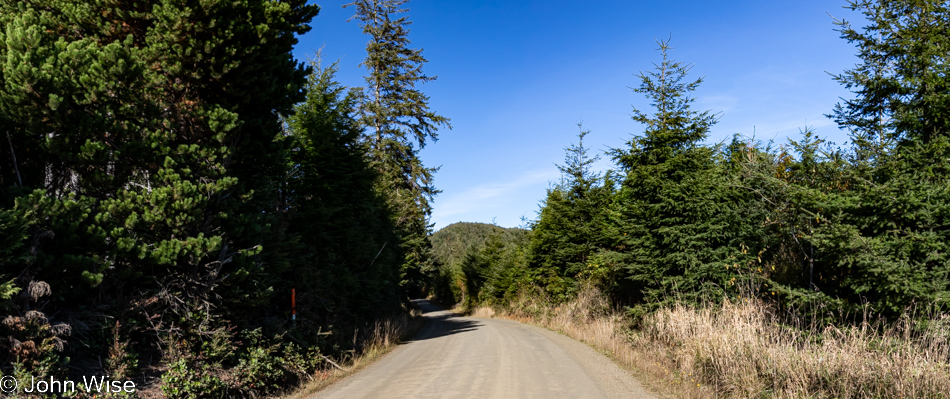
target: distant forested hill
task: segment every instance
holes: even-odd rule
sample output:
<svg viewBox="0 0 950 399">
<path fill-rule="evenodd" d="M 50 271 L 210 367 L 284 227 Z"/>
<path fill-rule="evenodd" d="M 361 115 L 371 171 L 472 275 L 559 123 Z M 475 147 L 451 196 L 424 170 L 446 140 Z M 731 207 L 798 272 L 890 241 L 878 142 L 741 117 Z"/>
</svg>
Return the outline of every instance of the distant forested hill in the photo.
<svg viewBox="0 0 950 399">
<path fill-rule="evenodd" d="M 526 237 L 528 230 L 517 228 L 505 228 L 491 224 L 467 222 L 458 222 L 445 227 L 429 236 L 432 243 L 434 260 L 444 265 L 450 265 L 459 263 L 470 249 L 480 250 L 484 245 L 487 239 L 493 234 L 499 234 L 504 243 L 519 241 Z"/>
<path fill-rule="evenodd" d="M 432 247 L 432 259 L 437 264 L 438 275 L 433 279 L 430 294 L 440 301 L 451 303 L 458 303 L 477 295 L 481 291 L 479 282 L 487 278 L 498 279 L 495 272 L 502 270 L 514 269 L 514 264 L 523 264 L 523 247 L 527 243 L 529 231 L 521 228 L 505 228 L 490 224 L 481 223 L 459 222 L 445 227 L 430 236 Z M 508 285 L 502 289 L 502 284 L 495 284 L 501 291 L 507 291 Z"/>
</svg>

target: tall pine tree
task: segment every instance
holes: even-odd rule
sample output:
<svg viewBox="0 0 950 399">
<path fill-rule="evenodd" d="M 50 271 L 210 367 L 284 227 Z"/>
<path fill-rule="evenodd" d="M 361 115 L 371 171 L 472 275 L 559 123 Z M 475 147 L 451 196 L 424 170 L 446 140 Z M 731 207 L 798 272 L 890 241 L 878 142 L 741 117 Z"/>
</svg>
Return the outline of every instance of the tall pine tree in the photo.
<svg viewBox="0 0 950 399">
<path fill-rule="evenodd" d="M 284 277 L 288 281 L 295 281 L 301 318 L 321 322 L 323 326 L 353 323 L 393 310 L 401 304 L 398 275 L 400 262 L 391 251 L 382 251 L 395 237 L 384 199 L 375 189 L 376 173 L 369 165 L 366 144 L 360 141 L 361 129 L 354 113 L 358 99 L 355 92 L 346 93 L 343 87 L 334 80 L 336 65 L 324 68 L 314 64 L 314 74 L 309 78 L 306 102 L 297 105 L 287 122 L 293 148 L 287 182 L 284 209 L 289 241 L 300 245 L 288 249 L 296 254 Z"/>
<path fill-rule="evenodd" d="M 825 219 L 810 237 L 817 247 L 815 288 L 833 294 L 853 304 L 869 303 L 876 310 L 894 315 L 915 304 L 933 304 L 946 309 L 950 288 L 950 230 L 945 222 L 950 215 L 950 189 L 946 177 L 950 171 L 950 49 L 950 5 L 943 1 L 927 0 L 903 1 L 852 1 L 848 7 L 863 14 L 869 24 L 861 30 L 844 21 L 837 21 L 843 38 L 856 45 L 861 64 L 835 77 L 843 86 L 852 90 L 857 96 L 838 105 L 833 116 L 841 128 L 848 130 L 855 147 L 847 173 L 849 189 L 829 197 L 820 206 Z"/>
<path fill-rule="evenodd" d="M 398 232 L 403 258 L 402 281 L 413 294 L 419 294 L 427 272 L 431 271 L 429 234 L 430 228 L 431 201 L 438 191 L 433 184 L 434 168 L 426 167 L 417 154 L 428 142 L 437 140 L 437 128 L 450 127 L 448 119 L 429 110 L 428 97 L 416 87 L 437 78 L 423 74 L 422 66 L 427 62 L 420 49 L 412 49 L 408 38 L 410 21 L 404 16 L 398 16 L 408 11 L 403 7 L 409 0 L 360 0 L 346 5 L 355 9 L 355 18 L 362 24 L 363 32 L 371 37 L 366 47 L 368 57 L 361 65 L 368 69 L 361 107 L 361 121 L 365 128 L 373 165 L 380 174 L 378 189 L 387 199 L 393 212 L 394 224 Z"/>
<path fill-rule="evenodd" d="M 836 106 L 833 116 L 839 125 L 852 131 L 852 139 L 863 153 L 884 151 L 896 144 L 928 143 L 938 137 L 950 135 L 950 88 L 947 81 L 948 69 L 947 57 L 950 46 L 950 7 L 945 1 L 926 0 L 876 1 L 849 1 L 849 9 L 862 12 L 869 24 L 862 29 L 856 29 L 847 21 L 836 21 L 843 38 L 857 46 L 859 58 L 864 62 L 834 77 L 846 88 L 852 89 L 857 96 Z"/>
<path fill-rule="evenodd" d="M 687 299 L 705 295 L 719 296 L 732 281 L 726 265 L 742 263 L 732 258 L 741 246 L 741 239 L 733 223 L 743 210 L 724 188 L 722 170 L 716 161 L 717 151 L 702 144 L 717 118 L 714 113 L 693 111 L 691 93 L 697 89 L 703 79 L 686 80 L 691 65 L 673 61 L 668 58 L 669 43 L 661 40 L 658 45 L 663 57 L 653 72 L 640 73 L 641 85 L 633 91 L 647 95 L 655 112 L 648 115 L 634 108 L 633 119 L 644 126 L 644 134 L 630 139 L 628 148 L 613 150 L 614 158 L 626 175 L 612 205 L 609 218 L 608 233 L 613 241 L 611 254 L 607 257 L 624 269 L 630 283 L 620 295 L 622 300 L 631 303 L 644 302 L 650 307 L 679 298 Z"/>
</svg>

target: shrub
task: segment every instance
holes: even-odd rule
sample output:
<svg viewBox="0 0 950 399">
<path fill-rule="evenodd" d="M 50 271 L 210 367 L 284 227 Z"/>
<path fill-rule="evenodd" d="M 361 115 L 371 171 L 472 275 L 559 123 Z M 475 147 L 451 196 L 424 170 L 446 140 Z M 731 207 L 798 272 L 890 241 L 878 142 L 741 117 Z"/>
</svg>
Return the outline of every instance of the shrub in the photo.
<svg viewBox="0 0 950 399">
<path fill-rule="evenodd" d="M 162 382 L 161 392 L 170 399 L 194 399 L 216 397 L 222 397 L 225 390 L 225 385 L 221 379 L 213 373 L 213 369 L 209 365 L 198 362 L 190 365 L 186 359 L 180 359 L 170 364 L 161 378 Z"/>
</svg>

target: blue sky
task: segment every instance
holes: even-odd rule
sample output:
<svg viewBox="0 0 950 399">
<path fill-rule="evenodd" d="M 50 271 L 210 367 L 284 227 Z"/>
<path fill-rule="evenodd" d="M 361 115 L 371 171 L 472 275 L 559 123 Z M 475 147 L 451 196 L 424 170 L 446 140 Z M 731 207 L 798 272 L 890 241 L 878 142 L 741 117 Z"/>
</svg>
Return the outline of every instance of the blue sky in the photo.
<svg viewBox="0 0 950 399">
<path fill-rule="evenodd" d="M 423 71 L 439 78 L 422 86 L 434 111 L 452 119 L 453 130 L 440 130 L 438 141 L 427 146 L 420 155 L 427 166 L 441 166 L 434 183 L 443 191 L 435 200 L 432 219 L 437 229 L 458 221 L 495 223 L 506 228 L 522 225 L 522 218 L 534 219 L 548 187 L 560 178 L 555 164 L 563 162 L 564 148 L 576 140 L 578 121 L 592 132 L 584 143 L 598 151 L 624 146 L 629 138 L 643 129 L 630 118 L 633 106 L 649 114 L 649 101 L 630 89 L 640 83 L 634 74 L 651 69 L 660 58 L 655 39 L 672 38 L 671 59 L 694 63 L 690 77 L 706 77 L 696 94 L 696 109 L 722 113 L 707 142 L 716 143 L 736 134 L 784 143 L 806 125 L 836 143 L 843 144 L 848 137 L 826 117 L 840 97 L 851 97 L 828 73 L 839 73 L 857 63 L 854 46 L 839 38 L 831 16 L 864 26 L 859 16 L 841 7 L 844 1 L 742 1 L 720 2 L 686 1 L 459 1 L 415 0 L 409 3 L 410 39 L 429 61 Z M 365 69 L 357 67 L 365 56 L 366 39 L 356 21 L 347 22 L 353 10 L 340 7 L 348 1 L 317 1 L 323 10 L 314 20 L 312 31 L 301 37 L 294 55 L 300 59 L 312 58 L 322 48 L 323 63 L 339 61 L 338 81 L 347 86 L 362 86 Z M 601 171 L 613 167 L 606 157 L 598 165 Z"/>
</svg>

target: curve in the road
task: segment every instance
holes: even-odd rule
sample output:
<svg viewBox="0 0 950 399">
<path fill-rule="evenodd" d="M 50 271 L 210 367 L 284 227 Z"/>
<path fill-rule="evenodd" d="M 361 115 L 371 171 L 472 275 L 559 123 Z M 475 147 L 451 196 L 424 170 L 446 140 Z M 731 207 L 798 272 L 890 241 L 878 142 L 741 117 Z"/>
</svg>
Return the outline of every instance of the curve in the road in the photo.
<svg viewBox="0 0 950 399">
<path fill-rule="evenodd" d="M 655 398 L 638 381 L 607 358 L 584 344 L 545 329 L 507 320 L 464 317 L 442 310 L 425 300 L 416 300 L 427 320 L 424 326 L 412 339 L 370 366 L 316 394 L 314 398 L 633 398 Z"/>
</svg>

